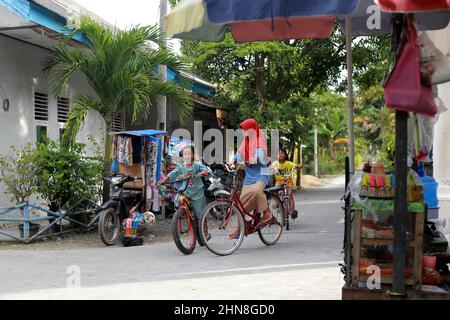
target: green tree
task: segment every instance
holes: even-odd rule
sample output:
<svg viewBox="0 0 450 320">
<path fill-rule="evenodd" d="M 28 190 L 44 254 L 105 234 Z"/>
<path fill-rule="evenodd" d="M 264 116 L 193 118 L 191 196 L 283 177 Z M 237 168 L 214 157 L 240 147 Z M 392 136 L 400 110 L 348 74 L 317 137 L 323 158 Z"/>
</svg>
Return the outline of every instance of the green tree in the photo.
<svg viewBox="0 0 450 320">
<path fill-rule="evenodd" d="M 154 70 L 157 65 L 165 65 L 177 72 L 184 69 L 184 64 L 180 62 L 178 58 L 164 43 L 165 34 L 156 26 L 137 26 L 125 31 L 114 31 L 104 27 L 87 17 L 82 17 L 80 27 L 75 33 L 83 33 L 88 40 L 87 48 L 70 48 L 65 38 L 46 61 L 44 70 L 50 74 L 51 87 L 56 95 L 63 95 L 70 81 L 77 72 L 83 74 L 95 92 L 96 96 L 79 95 L 74 100 L 69 112 L 67 125 L 64 131 L 62 141 L 66 146 L 74 143 L 78 131 L 85 121 L 89 110 L 97 110 L 106 122 L 105 153 L 105 164 L 109 158 L 111 144 L 109 134 L 111 126 L 111 115 L 115 112 L 120 112 L 127 108 L 131 108 L 132 114 L 132 120 L 135 124 L 147 119 L 150 109 L 158 97 L 167 96 L 178 106 L 181 119 L 185 119 L 191 109 L 191 103 L 186 92 L 171 81 L 162 81 Z"/>
<path fill-rule="evenodd" d="M 355 103 L 355 112 L 360 116 L 357 118 L 359 123 L 356 127 L 359 136 L 363 138 L 367 143 L 367 153 L 365 156 L 372 159 L 377 158 L 382 161 L 386 162 L 390 162 L 393 157 L 395 145 L 395 112 L 385 107 L 384 92 L 382 87 L 376 85 L 360 91 Z"/>
</svg>

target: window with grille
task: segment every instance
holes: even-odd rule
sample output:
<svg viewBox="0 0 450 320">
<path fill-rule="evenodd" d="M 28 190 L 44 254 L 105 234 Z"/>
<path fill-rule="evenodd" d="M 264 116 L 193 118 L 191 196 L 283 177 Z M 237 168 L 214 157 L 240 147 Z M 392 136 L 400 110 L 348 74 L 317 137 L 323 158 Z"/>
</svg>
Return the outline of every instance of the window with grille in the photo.
<svg viewBox="0 0 450 320">
<path fill-rule="evenodd" d="M 35 114 L 35 120 L 40 121 L 48 121 L 48 95 L 43 93 L 35 92 L 34 100 Z"/>
<path fill-rule="evenodd" d="M 68 119 L 68 115 L 70 107 L 70 100 L 67 98 L 62 97 L 58 97 L 57 102 L 58 124 L 59 123 L 66 123 Z"/>
<path fill-rule="evenodd" d="M 123 131 L 125 130 L 124 119 L 123 113 L 119 112 L 113 112 L 111 116 L 111 128 L 112 132 L 118 132 Z"/>
</svg>

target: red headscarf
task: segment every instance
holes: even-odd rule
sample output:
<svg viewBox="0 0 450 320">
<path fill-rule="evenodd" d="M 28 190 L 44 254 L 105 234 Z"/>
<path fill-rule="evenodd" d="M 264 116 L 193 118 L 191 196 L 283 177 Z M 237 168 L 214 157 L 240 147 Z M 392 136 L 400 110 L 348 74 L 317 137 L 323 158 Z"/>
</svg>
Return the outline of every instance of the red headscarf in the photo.
<svg viewBox="0 0 450 320">
<path fill-rule="evenodd" d="M 241 128 L 246 131 L 250 130 L 249 133 L 250 133 L 249 137 L 245 137 L 238 151 L 244 159 L 245 162 L 250 162 L 250 160 L 255 158 L 257 148 L 262 148 L 264 151 L 267 158 L 267 150 L 265 138 L 264 133 L 260 128 L 256 120 L 252 119 L 248 119 L 243 122 L 240 125 Z"/>
</svg>

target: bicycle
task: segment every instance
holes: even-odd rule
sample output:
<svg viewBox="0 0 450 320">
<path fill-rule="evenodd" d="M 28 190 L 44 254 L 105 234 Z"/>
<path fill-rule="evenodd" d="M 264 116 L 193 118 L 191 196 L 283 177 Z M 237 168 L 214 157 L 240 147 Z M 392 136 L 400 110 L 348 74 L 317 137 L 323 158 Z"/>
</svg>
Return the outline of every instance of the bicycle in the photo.
<svg viewBox="0 0 450 320">
<path fill-rule="evenodd" d="M 183 254 L 187 255 L 192 254 L 198 241 L 202 247 L 204 244 L 199 236 L 198 225 L 198 220 L 191 207 L 189 199 L 184 194 L 184 193 L 189 185 L 189 181 L 194 177 L 189 177 L 178 181 L 170 182 L 173 192 L 179 195 L 179 202 L 178 207 L 172 218 L 171 225 L 171 232 L 176 246 Z M 181 184 L 181 187 L 176 185 Z"/>
<path fill-rule="evenodd" d="M 237 192 L 237 174 L 239 167 L 234 170 L 227 165 L 225 165 L 228 172 L 232 174 L 232 184 L 229 192 L 224 190 L 218 191 L 215 195 L 217 200 L 206 206 L 202 214 L 200 221 L 200 236 L 206 248 L 213 253 L 220 256 L 230 255 L 239 249 L 243 241 L 244 237 L 257 232 L 261 240 L 265 245 L 270 246 L 274 245 L 280 240 L 283 228 L 281 222 L 284 218 L 284 211 L 282 203 L 271 188 L 265 190 L 271 212 L 273 217 L 269 222 L 262 223 L 260 215 L 256 212 L 249 213 L 244 207 Z M 234 238 L 230 238 L 230 232 L 235 232 L 239 229 L 239 235 Z"/>
<path fill-rule="evenodd" d="M 278 196 L 281 201 L 282 201 L 284 209 L 285 214 L 285 218 L 284 223 L 286 230 L 290 230 L 290 221 L 291 217 L 294 221 L 297 218 L 298 214 L 295 210 L 290 210 L 293 208 L 290 208 L 291 191 L 288 186 L 287 179 L 293 177 L 294 170 L 298 167 L 294 166 L 291 170 L 289 174 L 280 174 L 283 179 L 283 181 L 282 186 L 276 187 L 275 188 L 276 191 L 278 191 Z M 274 167 L 278 172 L 282 171 L 275 167 Z"/>
</svg>

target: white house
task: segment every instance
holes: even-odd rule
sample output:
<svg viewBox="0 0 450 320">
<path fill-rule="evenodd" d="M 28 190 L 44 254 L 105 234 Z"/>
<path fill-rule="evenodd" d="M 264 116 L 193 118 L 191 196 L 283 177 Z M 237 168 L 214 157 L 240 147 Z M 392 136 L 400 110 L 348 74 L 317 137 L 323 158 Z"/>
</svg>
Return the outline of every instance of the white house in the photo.
<svg viewBox="0 0 450 320">
<path fill-rule="evenodd" d="M 113 26 L 71 0 L 0 0 L 0 138 L 0 154 L 8 154 L 11 145 L 19 146 L 38 141 L 43 134 L 54 140 L 58 140 L 64 127 L 71 102 L 79 94 L 95 95 L 82 74 L 78 75 L 70 84 L 64 96 L 56 98 L 50 91 L 48 77 L 42 71 L 44 62 L 57 42 L 55 38 L 70 31 L 66 27 L 72 16 L 87 15 L 109 28 L 113 29 Z M 187 129 L 193 133 L 193 123 L 197 120 L 203 120 L 204 130 L 219 127 L 217 121 L 217 107 L 208 98 L 217 87 L 191 74 L 184 74 L 193 81 L 189 88 L 194 107 L 191 119 L 187 121 Z M 77 138 L 78 142 L 90 144 L 88 137 L 92 136 L 101 145 L 105 135 L 105 123 L 96 111 L 91 111 Z M 147 122 L 134 126 L 130 120 L 132 115 L 128 112 L 113 115 L 113 131 L 120 131 L 130 129 L 156 128 L 156 108 L 152 108 Z M 167 110 L 167 130 L 170 132 L 179 127 L 178 114 L 175 105 L 169 100 Z M 88 40 L 77 34 L 69 44 L 80 47 Z M 9 199 L 4 195 L 0 185 L 0 207 L 10 207 Z M 168 68 L 167 79 L 179 83 L 178 75 Z"/>
<path fill-rule="evenodd" d="M 439 86 L 439 94 L 449 111 L 441 114 L 435 129 L 434 150 L 434 174 L 436 179 L 439 184 L 440 218 L 450 219 L 450 82 L 449 82 Z M 450 25 L 445 30 L 436 31 L 431 33 L 432 39 L 441 51 L 446 54 L 450 51 Z"/>
<path fill-rule="evenodd" d="M 54 140 L 59 140 L 61 130 L 65 124 L 69 107 L 75 96 L 79 94 L 94 94 L 82 76 L 78 76 L 71 82 L 67 91 L 63 97 L 55 97 L 50 91 L 48 78 L 42 71 L 44 61 L 56 43 L 55 37 L 65 30 L 66 19 L 73 10 L 79 10 L 99 20 L 96 16 L 72 2 L 65 0 L 41 0 L 37 1 L 19 0 L 0 0 L 0 151 L 1 155 L 9 153 L 11 145 L 22 146 L 30 142 L 38 141 L 41 135 L 45 135 Z M 104 123 L 99 114 L 93 111 L 88 116 L 87 121 L 78 136 L 78 142 L 89 143 L 87 138 L 90 134 L 99 143 L 104 136 Z M 0 207 L 5 207 L 10 205 L 7 197 L 0 191 Z M 74 39 L 72 45 L 80 45 L 81 39 Z"/>
</svg>

